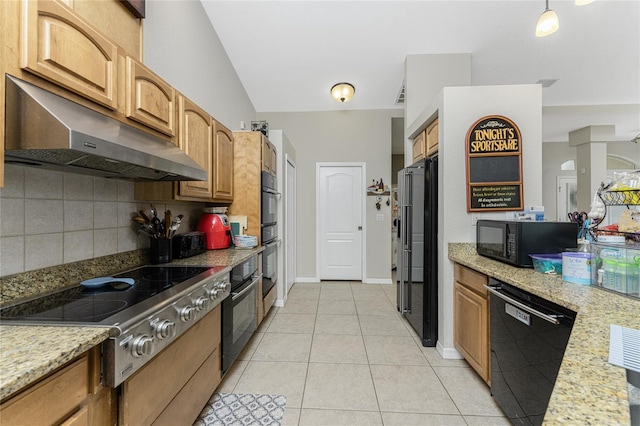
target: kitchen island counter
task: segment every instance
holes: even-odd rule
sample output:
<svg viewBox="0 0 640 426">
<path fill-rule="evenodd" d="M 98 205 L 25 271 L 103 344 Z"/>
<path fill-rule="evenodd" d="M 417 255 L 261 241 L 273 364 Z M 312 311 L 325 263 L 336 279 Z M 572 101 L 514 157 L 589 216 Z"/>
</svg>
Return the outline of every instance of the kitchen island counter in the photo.
<svg viewBox="0 0 640 426">
<path fill-rule="evenodd" d="M 449 243 L 448 256 L 450 260 L 549 300 L 577 312 L 577 316 L 547 410 L 544 421 L 544 425 L 567 424 L 630 424 L 626 377 L 624 369 L 608 363 L 610 323 L 640 330 L 640 301 L 589 286 L 565 282 L 557 275 L 542 274 L 528 268 L 518 268 L 478 255 L 474 243 Z"/>
<path fill-rule="evenodd" d="M 0 399 L 4 399 L 8 396 L 33 383 L 85 352 L 109 338 L 109 327 L 4 325 L 0 322 Z M 233 267 L 249 257 L 263 251 L 263 246 L 250 249 L 236 249 L 214 250 L 192 257 L 173 261 L 168 265 L 208 266 Z M 2 282 L 2 291 L 11 294 L 14 301 L 20 301 L 25 292 L 29 298 L 34 296 L 30 293 L 34 285 L 34 277 L 44 276 L 55 281 L 56 276 L 44 270 L 37 274 L 30 273 L 20 274 Z M 62 268 L 51 268 L 65 275 L 73 265 Z M 62 283 L 59 289 L 69 288 Z"/>
</svg>

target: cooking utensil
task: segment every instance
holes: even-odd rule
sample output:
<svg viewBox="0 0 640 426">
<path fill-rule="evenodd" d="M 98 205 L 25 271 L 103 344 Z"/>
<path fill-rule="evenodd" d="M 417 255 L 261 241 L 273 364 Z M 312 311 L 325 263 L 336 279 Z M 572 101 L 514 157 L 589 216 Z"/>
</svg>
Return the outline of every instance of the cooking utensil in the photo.
<svg viewBox="0 0 640 426">
<path fill-rule="evenodd" d="M 144 210 L 140 209 L 139 212 L 140 216 L 144 218 L 145 219 L 147 223 L 151 221 L 147 214 L 146 214 Z"/>
<path fill-rule="evenodd" d="M 147 224 L 148 222 L 148 220 L 141 216 L 137 216 L 133 217 L 133 220 L 141 224 Z"/>
<path fill-rule="evenodd" d="M 81 286 L 88 288 L 98 288 L 110 284 L 115 288 L 122 287 L 122 283 L 126 284 L 127 288 L 134 284 L 134 278 L 125 278 L 103 277 L 96 278 L 85 280 L 81 282 Z"/>
<path fill-rule="evenodd" d="M 165 213 L 164 225 L 165 229 L 164 230 L 164 234 L 166 238 L 170 238 L 171 227 L 172 221 L 172 215 L 170 210 L 166 210 Z"/>
<path fill-rule="evenodd" d="M 169 232 L 169 238 L 173 238 L 173 236 L 175 232 L 179 227 L 181 223 L 181 221 L 184 216 L 181 214 L 176 217 L 172 219 Z"/>
</svg>

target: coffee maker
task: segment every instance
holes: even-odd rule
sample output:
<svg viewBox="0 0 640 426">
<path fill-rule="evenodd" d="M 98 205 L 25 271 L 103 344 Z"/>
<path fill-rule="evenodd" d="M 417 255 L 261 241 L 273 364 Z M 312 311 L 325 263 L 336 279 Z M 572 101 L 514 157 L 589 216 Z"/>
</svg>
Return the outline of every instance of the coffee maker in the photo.
<svg viewBox="0 0 640 426">
<path fill-rule="evenodd" d="M 217 213 L 213 213 L 206 209 L 204 214 L 200 217 L 196 230 L 205 233 L 206 247 L 208 250 L 225 249 L 231 246 L 232 240 L 232 234 L 229 220 L 226 214 Z"/>
</svg>

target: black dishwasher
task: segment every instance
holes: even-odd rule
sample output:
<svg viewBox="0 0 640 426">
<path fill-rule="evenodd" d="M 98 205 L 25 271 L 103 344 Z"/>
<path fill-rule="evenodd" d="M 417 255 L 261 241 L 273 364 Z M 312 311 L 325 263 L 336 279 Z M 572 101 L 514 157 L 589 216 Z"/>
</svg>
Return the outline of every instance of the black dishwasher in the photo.
<svg viewBox="0 0 640 426">
<path fill-rule="evenodd" d="M 500 407 L 514 425 L 541 425 L 543 420 L 575 318 L 576 313 L 554 303 L 494 279 L 490 279 L 488 288 L 490 294 L 491 393 Z"/>
</svg>

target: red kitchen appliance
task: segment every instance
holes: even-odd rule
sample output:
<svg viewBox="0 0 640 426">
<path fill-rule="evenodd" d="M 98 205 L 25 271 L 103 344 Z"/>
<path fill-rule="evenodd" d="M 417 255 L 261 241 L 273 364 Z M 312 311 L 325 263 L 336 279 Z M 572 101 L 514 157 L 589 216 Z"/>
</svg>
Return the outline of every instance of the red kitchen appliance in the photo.
<svg viewBox="0 0 640 426">
<path fill-rule="evenodd" d="M 232 236 L 230 223 L 226 214 L 212 213 L 205 212 L 200 218 L 196 230 L 205 233 L 206 247 L 208 250 L 225 249 L 231 246 L 232 240 Z"/>
</svg>

